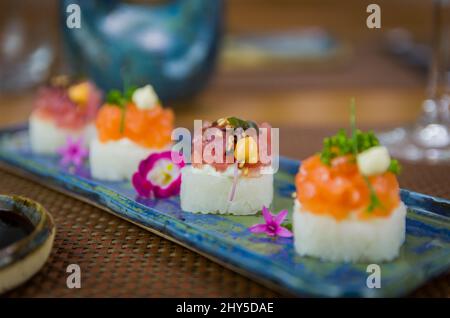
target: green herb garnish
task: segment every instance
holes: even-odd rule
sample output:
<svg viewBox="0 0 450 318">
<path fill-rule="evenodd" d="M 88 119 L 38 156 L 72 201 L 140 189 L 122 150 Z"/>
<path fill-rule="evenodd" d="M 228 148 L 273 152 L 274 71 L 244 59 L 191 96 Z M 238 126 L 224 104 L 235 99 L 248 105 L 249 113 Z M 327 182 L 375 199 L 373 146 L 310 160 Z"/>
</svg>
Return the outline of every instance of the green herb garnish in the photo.
<svg viewBox="0 0 450 318">
<path fill-rule="evenodd" d="M 353 153 L 356 157 L 358 151 L 356 135 L 356 111 L 355 98 L 353 97 L 351 98 L 350 113 L 350 123 L 351 131 L 352 147 Z"/>
<path fill-rule="evenodd" d="M 114 89 L 109 91 L 106 98 L 106 102 L 110 104 L 117 105 L 121 105 L 122 103 L 122 93 L 118 90 Z"/>
<path fill-rule="evenodd" d="M 131 101 L 133 93 L 137 88 L 133 86 L 124 91 L 124 93 L 123 93 L 119 90 L 115 89 L 110 91 L 109 92 L 106 99 L 107 103 L 120 108 L 121 110 L 120 132 L 123 133 L 125 128 L 125 124 L 126 108 L 127 103 Z"/>
<path fill-rule="evenodd" d="M 292 223 L 283 223 L 282 226 L 291 231 L 293 230 L 293 226 Z"/>
<path fill-rule="evenodd" d="M 363 132 L 356 128 L 356 112 L 355 99 L 352 97 L 350 105 L 350 126 L 351 132 L 349 137 L 344 129 L 339 130 L 337 134 L 328 138 L 325 138 L 323 142 L 323 148 L 320 154 L 320 158 L 323 163 L 330 166 L 332 160 L 337 157 L 352 154 L 356 160 L 358 154 L 380 144 L 378 139 L 373 131 Z M 370 191 L 370 202 L 367 211 L 370 212 L 383 205 L 379 199 L 368 178 L 364 177 L 366 183 Z M 398 161 L 392 158 L 390 164 L 388 171 L 398 175 L 401 171 L 401 167 Z"/>
<path fill-rule="evenodd" d="M 257 124 L 253 121 L 249 121 L 251 120 L 247 121 L 249 129 L 250 128 L 254 128 L 256 131 L 258 135 L 259 133 L 259 128 Z"/>
<path fill-rule="evenodd" d="M 230 125 L 234 128 L 241 128 L 245 130 L 246 130 L 249 128 L 253 128 L 255 129 L 257 133 L 259 133 L 259 129 L 257 124 L 255 122 L 251 121 L 242 120 L 242 119 L 235 117 L 228 117 L 226 119 L 229 125 Z"/>
<path fill-rule="evenodd" d="M 125 88 L 124 97 L 127 101 L 131 101 L 132 97 L 134 93 L 138 87 L 133 85 L 131 86 L 126 89 Z"/>
<path fill-rule="evenodd" d="M 388 167 L 388 171 L 396 175 L 399 175 L 401 172 L 402 168 L 399 162 L 395 159 L 391 159 L 389 169 Z"/>
<path fill-rule="evenodd" d="M 248 123 L 244 120 L 240 119 L 236 117 L 229 117 L 228 116 L 227 121 L 232 127 L 236 128 L 240 127 L 244 129 L 248 128 Z"/>
<path fill-rule="evenodd" d="M 367 208 L 368 213 L 369 212 L 373 212 L 376 208 L 380 207 L 384 207 L 383 206 L 376 193 L 368 178 L 366 177 L 364 177 L 366 183 L 369 189 L 370 193 L 370 202 Z"/>
<path fill-rule="evenodd" d="M 352 132 L 351 136 L 348 137 L 344 129 L 339 130 L 337 134 L 331 137 L 324 139 L 322 152 L 320 153 L 320 157 L 322 162 L 327 165 L 331 165 L 331 160 L 339 156 L 347 155 L 352 154 L 356 157 L 357 154 L 370 148 L 379 145 L 379 141 L 378 140 L 373 132 L 363 132 L 355 128 Z"/>
</svg>

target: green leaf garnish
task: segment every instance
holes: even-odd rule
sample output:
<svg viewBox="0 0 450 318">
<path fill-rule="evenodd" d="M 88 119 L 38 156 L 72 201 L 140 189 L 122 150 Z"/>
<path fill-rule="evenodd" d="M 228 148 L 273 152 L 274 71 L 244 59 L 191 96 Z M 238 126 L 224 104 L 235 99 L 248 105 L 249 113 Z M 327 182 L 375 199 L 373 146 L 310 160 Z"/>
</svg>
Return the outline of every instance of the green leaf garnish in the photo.
<svg viewBox="0 0 450 318">
<path fill-rule="evenodd" d="M 132 97 L 134 93 L 138 87 L 133 85 L 126 89 L 124 93 L 124 97 L 127 101 L 131 101 Z"/>
<path fill-rule="evenodd" d="M 228 117 L 227 120 L 228 124 L 230 125 L 234 128 L 241 128 L 245 130 L 249 128 L 253 128 L 255 129 L 257 133 L 259 133 L 259 129 L 257 124 L 256 123 L 252 121 L 248 121 L 235 117 Z"/>
<path fill-rule="evenodd" d="M 122 103 L 122 95 L 120 91 L 115 89 L 109 91 L 106 99 L 107 103 L 115 105 L 121 105 Z"/>
<path fill-rule="evenodd" d="M 368 178 L 366 177 L 364 177 L 365 181 L 368 186 L 370 193 L 370 202 L 367 208 L 367 212 L 372 212 L 377 208 L 382 208 L 383 206 L 376 193 Z"/>
<path fill-rule="evenodd" d="M 108 92 L 107 97 L 106 99 L 107 103 L 120 108 L 121 110 L 120 132 L 123 133 L 125 128 L 125 124 L 126 108 L 127 103 L 131 101 L 133 93 L 137 89 L 134 85 L 124 91 L 124 93 L 123 94 L 120 90 L 114 89 Z"/>
<path fill-rule="evenodd" d="M 282 226 L 291 231 L 293 230 L 293 224 L 291 223 L 286 223 L 284 224 L 283 222 Z"/>
<path fill-rule="evenodd" d="M 240 119 L 236 117 L 228 117 L 227 120 L 230 125 L 235 128 L 241 127 L 240 128 L 246 129 L 248 128 L 248 124 L 247 121 Z"/>
<path fill-rule="evenodd" d="M 259 134 L 259 128 L 257 124 L 253 121 L 249 121 L 251 120 L 247 121 L 248 125 L 249 128 L 253 128 L 255 129 L 257 134 Z"/>
<path fill-rule="evenodd" d="M 349 137 L 343 128 L 337 134 L 331 137 L 324 139 L 323 148 L 320 157 L 322 162 L 327 165 L 331 165 L 331 160 L 336 157 L 345 155 L 352 154 L 356 157 L 358 153 L 360 153 L 372 147 L 379 145 L 379 141 L 376 136 L 372 131 L 364 132 L 356 128 L 356 113 L 355 98 L 352 98 L 350 106 L 350 124 L 351 132 Z"/>
<path fill-rule="evenodd" d="M 327 165 L 331 165 L 331 161 L 338 156 L 351 155 L 355 157 L 360 153 L 364 151 L 380 144 L 379 141 L 374 132 L 363 132 L 356 128 L 356 112 L 355 99 L 352 97 L 350 104 L 350 136 L 347 136 L 346 131 L 343 129 L 339 130 L 338 133 L 333 136 L 324 139 L 322 151 L 320 153 L 320 160 Z M 381 202 L 367 177 L 364 178 L 370 192 L 370 202 L 367 211 L 370 212 L 374 211 L 376 208 L 383 207 Z M 392 158 L 388 171 L 397 175 L 401 172 L 401 167 L 398 161 Z"/>
<path fill-rule="evenodd" d="M 353 97 L 351 98 L 350 113 L 350 118 L 351 132 L 352 146 L 352 150 L 355 158 L 358 152 L 357 138 L 356 123 L 356 111 L 355 98 Z"/>
<path fill-rule="evenodd" d="M 331 165 L 331 160 L 339 156 L 347 155 L 352 154 L 356 157 L 357 154 L 370 148 L 379 145 L 379 141 L 378 140 L 373 132 L 363 132 L 357 129 L 352 132 L 352 136 L 348 137 L 344 129 L 342 129 L 335 135 L 324 139 L 323 144 L 323 148 L 320 154 L 321 161 L 327 165 Z"/>
<path fill-rule="evenodd" d="M 389 165 L 388 171 L 396 175 L 399 175 L 401 172 L 402 168 L 399 162 L 395 159 L 391 159 L 390 166 Z"/>
</svg>

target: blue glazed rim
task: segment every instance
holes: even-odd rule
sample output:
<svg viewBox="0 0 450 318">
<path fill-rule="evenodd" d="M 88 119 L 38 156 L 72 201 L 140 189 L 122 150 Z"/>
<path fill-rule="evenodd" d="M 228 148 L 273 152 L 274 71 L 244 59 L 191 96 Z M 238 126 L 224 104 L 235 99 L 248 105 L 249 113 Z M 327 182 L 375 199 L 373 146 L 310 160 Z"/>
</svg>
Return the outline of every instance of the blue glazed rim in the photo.
<svg viewBox="0 0 450 318">
<path fill-rule="evenodd" d="M 30 199 L 20 196 L 0 195 L 0 201 L 7 211 L 14 211 L 29 220 L 33 226 L 33 231 L 25 237 L 1 249 L 0 250 L 0 270 L 12 265 L 16 262 L 24 258 L 45 244 L 48 239 L 52 234 L 55 228 L 54 222 L 52 217 L 44 207 L 38 203 Z"/>
</svg>

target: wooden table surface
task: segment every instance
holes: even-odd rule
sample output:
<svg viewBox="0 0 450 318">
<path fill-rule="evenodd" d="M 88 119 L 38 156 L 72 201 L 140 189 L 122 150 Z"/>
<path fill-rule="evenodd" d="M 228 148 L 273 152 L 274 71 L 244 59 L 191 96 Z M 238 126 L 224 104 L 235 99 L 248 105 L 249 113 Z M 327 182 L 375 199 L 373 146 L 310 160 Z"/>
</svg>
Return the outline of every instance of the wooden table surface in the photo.
<svg viewBox="0 0 450 318">
<path fill-rule="evenodd" d="M 226 0 L 225 5 L 225 30 L 227 34 L 235 35 L 253 33 L 266 33 L 298 30 L 305 27 L 318 26 L 331 33 L 339 43 L 348 47 L 347 53 L 335 63 L 318 63 L 313 67 L 308 67 L 303 64 L 277 69 L 263 67 L 255 70 L 234 69 L 220 62 L 218 68 L 207 88 L 194 101 L 180 102 L 177 106 L 177 125 L 191 127 L 193 118 L 215 118 L 231 114 L 244 117 L 251 117 L 257 120 L 267 120 L 279 127 L 325 127 L 345 125 L 348 120 L 348 105 L 350 97 L 356 97 L 358 109 L 358 120 L 360 124 L 370 127 L 388 126 L 412 121 L 418 116 L 425 91 L 426 76 L 406 63 L 388 55 L 383 46 L 388 31 L 395 28 L 406 28 L 416 40 L 429 42 L 431 31 L 431 1 L 383 0 L 378 1 L 382 14 L 382 29 L 367 29 L 366 24 L 368 0 L 348 0 L 344 2 L 329 0 L 245 0 Z M 0 92 L 0 125 L 24 121 L 30 112 L 33 90 L 5 95 Z M 56 1 L 49 1 L 55 8 L 50 5 L 48 19 L 53 20 L 52 35 L 59 44 L 56 11 Z M 59 68 L 65 59 L 57 52 L 59 64 L 54 67 Z"/>
</svg>

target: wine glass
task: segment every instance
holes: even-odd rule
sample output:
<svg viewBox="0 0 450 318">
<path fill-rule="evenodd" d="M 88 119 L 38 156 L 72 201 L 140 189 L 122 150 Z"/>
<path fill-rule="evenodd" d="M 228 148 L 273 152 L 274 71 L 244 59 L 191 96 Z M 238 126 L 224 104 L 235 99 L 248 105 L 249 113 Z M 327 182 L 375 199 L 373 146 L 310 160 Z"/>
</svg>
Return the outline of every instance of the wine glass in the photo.
<svg viewBox="0 0 450 318">
<path fill-rule="evenodd" d="M 389 131 L 381 132 L 377 134 L 381 143 L 388 147 L 392 155 L 397 158 L 411 161 L 444 162 L 450 161 L 450 96 L 449 41 L 450 37 L 449 30 L 450 23 L 449 10 L 450 5 L 448 0 L 435 0 L 433 3 L 433 27 L 432 50 L 432 59 L 429 71 L 429 75 L 427 89 L 427 99 L 423 101 L 422 109 L 422 113 L 418 120 L 412 125 L 399 127 Z"/>
<path fill-rule="evenodd" d="M 56 41 L 55 34 L 52 30 L 53 24 L 52 14 L 55 13 L 52 8 L 56 6 L 54 2 L 50 0 L 34 1 L 25 1 L 3 0 L 0 3 L 0 93 L 15 91 L 28 88 L 41 83 L 47 79 L 49 75 L 54 62 Z M 46 12 L 45 16 L 39 13 Z"/>
</svg>

